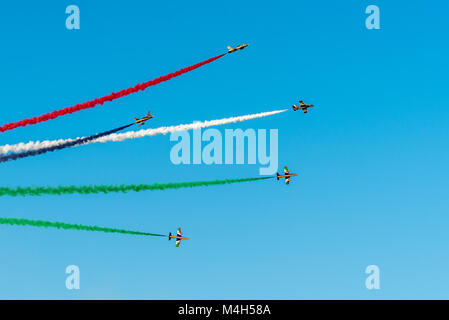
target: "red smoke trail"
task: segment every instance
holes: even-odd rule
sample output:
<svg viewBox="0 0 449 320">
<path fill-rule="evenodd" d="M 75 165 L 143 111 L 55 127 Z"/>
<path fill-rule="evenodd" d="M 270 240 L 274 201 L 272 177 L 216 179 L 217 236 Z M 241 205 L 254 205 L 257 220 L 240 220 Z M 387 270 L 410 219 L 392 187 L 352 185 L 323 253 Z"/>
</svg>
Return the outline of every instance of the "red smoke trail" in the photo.
<svg viewBox="0 0 449 320">
<path fill-rule="evenodd" d="M 0 127 L 0 132 L 3 132 L 17 128 L 35 124 L 57 118 L 57 117 L 94 107 L 99 104 L 103 104 L 104 102 L 111 101 L 138 91 L 142 91 L 151 86 L 164 82 L 212 62 L 224 56 L 225 54 L 220 55 L 191 66 L 181 69 L 177 71 L 160 77 L 141 84 L 138 84 L 132 87 L 116 92 L 114 92 L 106 96 L 59 110 L 54 111 L 40 116 L 26 119 L 16 122 L 6 124 Z"/>
</svg>

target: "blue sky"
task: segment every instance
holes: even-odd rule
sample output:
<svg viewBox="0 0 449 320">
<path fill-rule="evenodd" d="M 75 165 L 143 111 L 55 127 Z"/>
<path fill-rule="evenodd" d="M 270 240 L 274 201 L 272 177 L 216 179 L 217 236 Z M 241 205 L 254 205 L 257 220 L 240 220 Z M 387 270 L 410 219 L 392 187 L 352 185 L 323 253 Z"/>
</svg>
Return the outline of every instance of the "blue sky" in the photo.
<svg viewBox="0 0 449 320">
<path fill-rule="evenodd" d="M 38 2 L 4 3 L 1 12 L 2 48 L 0 52 L 1 124 L 79 103 L 148 80 L 224 52 L 226 46 L 249 42 L 250 47 L 188 74 L 108 104 L 33 126 L 0 134 L 0 144 L 88 135 L 128 123 L 133 118 L 150 110 L 157 116 L 148 123 L 154 127 L 267 111 L 290 106 L 300 98 L 318 106 L 307 115 L 292 112 L 219 128 L 279 129 L 279 167 L 285 164 L 301 175 L 288 186 L 272 181 L 186 190 L 123 194 L 55 197 L 1 198 L 2 216 L 91 224 L 161 233 L 174 232 L 179 225 L 191 239 L 178 249 L 165 239 L 95 233 L 0 226 L 0 298 L 115 299 L 197 299 L 420 298 L 448 298 L 448 226 L 448 102 L 449 54 L 447 17 L 449 4 L 402 1 L 357 1 L 333 3 L 326 1 L 169 1 L 126 1 L 126 5 L 107 1 L 78 1 L 55 4 Z M 166 135 L 131 141 L 84 146 L 0 165 L 1 186 L 172 182 L 258 176 L 259 165 L 173 165 L 168 155 L 173 144 Z M 81 10 L 81 30 L 65 29 L 65 7 L 76 3 Z M 65 289 L 65 266 L 77 264 L 81 272 L 81 290 Z M 365 289 L 365 266 L 378 264 L 381 274 L 381 290 Z M 365 8 L 372 3 L 380 7 L 381 30 L 365 29 Z"/>
</svg>

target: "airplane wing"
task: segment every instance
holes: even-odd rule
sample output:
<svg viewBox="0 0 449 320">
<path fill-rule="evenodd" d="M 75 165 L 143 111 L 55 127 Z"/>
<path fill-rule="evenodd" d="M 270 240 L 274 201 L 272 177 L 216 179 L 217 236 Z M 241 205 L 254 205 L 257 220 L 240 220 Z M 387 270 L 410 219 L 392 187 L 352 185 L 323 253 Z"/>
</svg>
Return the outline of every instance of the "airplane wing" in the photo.
<svg viewBox="0 0 449 320">
<path fill-rule="evenodd" d="M 176 247 L 180 247 L 179 246 L 181 242 L 182 241 L 178 239 L 176 242 Z"/>
<path fill-rule="evenodd" d="M 304 108 L 306 109 L 303 109 L 304 114 L 305 113 L 308 113 L 308 109 Z"/>
<path fill-rule="evenodd" d="M 285 183 L 288 185 L 290 182 L 290 178 L 289 177 L 285 179 Z"/>
<path fill-rule="evenodd" d="M 232 50 L 233 48 L 229 46 L 227 46 L 228 50 Z"/>
<path fill-rule="evenodd" d="M 305 104 L 301 99 L 299 102 L 301 106 Z"/>
<path fill-rule="evenodd" d="M 178 228 L 177 230 L 177 234 L 178 236 L 182 236 L 181 228 Z"/>
<path fill-rule="evenodd" d="M 284 166 L 284 174 L 289 174 L 289 170 L 288 170 L 287 166 Z"/>
</svg>

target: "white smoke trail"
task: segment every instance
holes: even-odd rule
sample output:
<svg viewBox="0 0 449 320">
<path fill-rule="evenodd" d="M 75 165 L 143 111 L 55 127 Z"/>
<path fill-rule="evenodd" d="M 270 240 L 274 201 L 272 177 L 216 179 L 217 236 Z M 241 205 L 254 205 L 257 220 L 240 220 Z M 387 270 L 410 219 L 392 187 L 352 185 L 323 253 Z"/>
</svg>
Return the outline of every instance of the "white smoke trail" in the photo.
<svg viewBox="0 0 449 320">
<path fill-rule="evenodd" d="M 123 133 L 118 133 L 109 135 L 89 142 L 86 144 L 95 143 L 103 143 L 111 141 L 116 142 L 123 141 L 129 139 L 133 139 L 162 134 L 164 135 L 168 133 L 190 130 L 222 125 L 239 122 L 265 117 L 281 113 L 287 111 L 287 109 L 279 110 L 254 114 L 233 117 L 188 124 L 184 124 L 173 126 L 161 127 L 153 129 L 144 129 L 137 131 L 131 131 Z M 78 139 L 77 137 L 76 139 L 66 139 L 37 141 L 31 141 L 27 143 L 20 143 L 12 145 L 6 145 L 0 146 L 0 154 L 5 154 L 11 152 L 17 153 L 20 152 L 34 150 L 56 146 Z"/>
</svg>

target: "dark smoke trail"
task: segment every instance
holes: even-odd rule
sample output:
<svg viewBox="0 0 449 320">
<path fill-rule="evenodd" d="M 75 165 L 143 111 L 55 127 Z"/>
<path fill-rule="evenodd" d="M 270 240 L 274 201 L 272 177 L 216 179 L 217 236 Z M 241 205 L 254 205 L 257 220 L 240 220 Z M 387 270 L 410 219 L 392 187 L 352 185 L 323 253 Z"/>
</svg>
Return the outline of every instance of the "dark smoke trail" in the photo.
<svg viewBox="0 0 449 320">
<path fill-rule="evenodd" d="M 191 66 L 179 70 L 144 83 L 138 84 L 132 87 L 116 92 L 114 92 L 106 96 L 89 101 L 69 107 L 51 112 L 40 116 L 26 119 L 16 122 L 6 124 L 0 127 L 0 132 L 3 132 L 17 128 L 35 124 L 57 118 L 58 117 L 80 111 L 85 109 L 92 108 L 100 104 L 101 105 L 105 102 L 114 100 L 130 94 L 145 90 L 147 88 L 169 80 L 173 78 L 196 69 L 202 66 L 212 62 L 224 56 L 226 54 L 222 54 Z"/>
<path fill-rule="evenodd" d="M 120 229 L 92 226 L 73 224 L 64 223 L 60 222 L 53 222 L 41 220 L 33 220 L 18 218 L 6 218 L 0 217 L 0 224 L 6 225 L 29 226 L 45 228 L 54 228 L 67 230 L 90 231 L 95 232 L 116 233 L 134 235 L 150 236 L 154 236 L 165 237 L 166 235 L 135 231 Z"/>
<path fill-rule="evenodd" d="M 44 148 L 37 150 L 32 150 L 20 153 L 14 153 L 4 156 L 0 156 L 0 163 L 19 159 L 31 156 L 34 156 L 67 148 L 84 144 L 94 140 L 117 132 L 125 129 L 135 124 L 136 123 L 131 123 L 131 124 L 100 133 L 87 137 L 77 139 L 55 146 Z"/>
<path fill-rule="evenodd" d="M 255 178 L 231 179 L 206 181 L 189 182 L 144 184 L 122 185 L 99 185 L 77 186 L 38 187 L 19 187 L 15 188 L 5 187 L 0 187 L 0 196 L 30 196 L 53 195 L 76 194 L 120 193 L 118 192 L 125 193 L 132 191 L 136 192 L 149 191 L 172 189 L 189 188 L 206 186 L 221 185 L 255 181 L 269 179 L 274 177 L 259 177 Z"/>
</svg>

